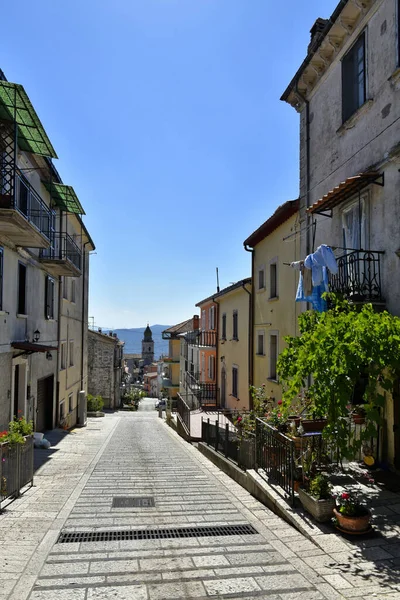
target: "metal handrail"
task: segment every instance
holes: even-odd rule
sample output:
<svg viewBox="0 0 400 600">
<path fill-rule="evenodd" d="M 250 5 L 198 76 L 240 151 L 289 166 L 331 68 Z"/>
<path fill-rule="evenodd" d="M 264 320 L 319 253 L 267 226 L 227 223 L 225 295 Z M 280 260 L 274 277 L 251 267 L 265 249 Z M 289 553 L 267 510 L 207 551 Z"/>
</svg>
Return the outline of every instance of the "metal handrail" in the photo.
<svg viewBox="0 0 400 600">
<path fill-rule="evenodd" d="M 24 176 L 18 170 L 16 173 L 16 185 L 14 203 L 14 208 L 18 210 L 40 233 L 50 240 L 54 230 L 55 216 L 55 212 L 50 209 Z"/>
<path fill-rule="evenodd" d="M 40 257 L 47 260 L 68 260 L 79 270 L 81 270 L 81 266 L 82 252 L 70 235 L 64 232 L 54 232 L 51 238 L 51 247 L 41 250 Z"/>
<path fill-rule="evenodd" d="M 355 302 L 366 301 L 371 301 L 384 302 L 381 283 L 381 265 L 380 258 L 383 253 L 382 251 L 362 250 L 356 250 L 347 253 L 337 258 L 338 272 L 334 275 L 330 274 L 329 279 L 329 288 L 331 292 L 340 293 L 346 298 Z"/>
</svg>

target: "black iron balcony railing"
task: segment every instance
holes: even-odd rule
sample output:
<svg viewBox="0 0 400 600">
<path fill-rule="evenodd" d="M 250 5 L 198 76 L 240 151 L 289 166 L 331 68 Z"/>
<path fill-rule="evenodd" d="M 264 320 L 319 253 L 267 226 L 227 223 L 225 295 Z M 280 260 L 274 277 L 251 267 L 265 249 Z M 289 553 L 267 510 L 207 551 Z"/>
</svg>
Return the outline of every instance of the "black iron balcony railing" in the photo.
<svg viewBox="0 0 400 600">
<path fill-rule="evenodd" d="M 384 302 L 381 285 L 381 269 L 380 258 L 383 253 L 382 251 L 368 251 L 358 250 L 347 253 L 337 259 L 338 271 L 336 275 L 330 275 L 329 282 L 329 288 L 331 292 L 342 294 L 345 298 L 354 302 Z"/>
<path fill-rule="evenodd" d="M 80 249 L 69 234 L 65 233 L 56 232 L 51 235 L 51 247 L 40 250 L 40 258 L 44 260 L 67 261 L 71 262 L 78 270 L 81 270 L 82 254 Z"/>
<path fill-rule="evenodd" d="M 15 176 L 15 193 L 13 195 L 2 195 L 2 200 L 0 204 L 0 208 L 6 208 L 18 210 L 26 219 L 32 225 L 44 236 L 50 241 L 54 227 L 55 219 L 55 213 L 49 208 L 23 175 L 18 171 Z"/>
<path fill-rule="evenodd" d="M 196 330 L 187 333 L 185 337 L 188 344 L 198 346 L 212 347 L 216 347 L 217 343 L 217 332 L 213 330 L 207 331 L 200 330 Z"/>
<path fill-rule="evenodd" d="M 195 373 L 195 374 L 186 371 L 185 376 L 186 385 L 190 390 L 197 398 L 201 404 L 205 404 L 218 405 L 218 389 L 215 383 L 206 383 L 200 382 L 200 377 L 199 373 Z"/>
</svg>

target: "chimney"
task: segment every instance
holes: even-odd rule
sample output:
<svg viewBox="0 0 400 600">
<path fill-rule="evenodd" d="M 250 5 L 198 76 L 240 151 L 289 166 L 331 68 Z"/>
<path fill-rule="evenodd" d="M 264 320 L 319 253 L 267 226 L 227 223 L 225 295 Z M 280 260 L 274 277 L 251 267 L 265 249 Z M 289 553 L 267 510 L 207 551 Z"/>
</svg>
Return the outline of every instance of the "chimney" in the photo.
<svg viewBox="0 0 400 600">
<path fill-rule="evenodd" d="M 199 328 L 199 317 L 198 315 L 194 315 L 193 318 L 193 330 L 198 330 Z"/>
<path fill-rule="evenodd" d="M 317 18 L 317 19 L 312 27 L 310 31 L 311 37 L 310 42 L 308 46 L 308 52 L 310 52 L 314 46 L 318 41 L 329 20 L 321 18 Z"/>
</svg>

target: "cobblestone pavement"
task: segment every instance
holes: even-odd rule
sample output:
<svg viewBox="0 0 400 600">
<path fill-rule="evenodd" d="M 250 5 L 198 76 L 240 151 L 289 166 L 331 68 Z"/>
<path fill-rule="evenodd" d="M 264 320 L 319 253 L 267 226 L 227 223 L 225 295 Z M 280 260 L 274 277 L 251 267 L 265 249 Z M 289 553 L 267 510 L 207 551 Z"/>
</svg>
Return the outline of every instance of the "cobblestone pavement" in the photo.
<svg viewBox="0 0 400 600">
<path fill-rule="evenodd" d="M 21 600 L 145 600 L 228 598 L 264 598 L 270 600 L 307 600 L 351 598 L 400 598 L 400 592 L 395 591 L 396 582 L 372 579 L 364 561 L 360 566 L 361 574 L 347 572 L 342 561 L 348 559 L 348 549 L 333 535 L 324 552 L 257 501 L 252 496 L 213 465 L 192 446 L 183 441 L 157 417 L 157 410 L 134 413 L 117 413 L 101 419 L 91 419 L 86 429 L 77 430 L 60 441 L 35 479 L 35 488 L 13 504 L 0 518 L 1 578 L 0 599 Z M 251 524 L 258 533 L 253 534 L 159 539 L 57 543 L 59 532 L 121 531 L 145 529 L 234 525 Z M 114 497 L 152 497 L 156 505 L 133 508 L 113 507 Z"/>
</svg>

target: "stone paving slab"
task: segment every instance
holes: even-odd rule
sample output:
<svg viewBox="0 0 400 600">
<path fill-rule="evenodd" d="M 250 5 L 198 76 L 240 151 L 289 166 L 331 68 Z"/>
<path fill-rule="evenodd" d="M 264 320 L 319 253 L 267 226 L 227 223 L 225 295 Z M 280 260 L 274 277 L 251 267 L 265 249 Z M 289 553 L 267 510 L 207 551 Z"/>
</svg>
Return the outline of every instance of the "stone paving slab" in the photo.
<svg viewBox="0 0 400 600">
<path fill-rule="evenodd" d="M 355 561 L 348 546 L 337 544 L 327 535 L 324 548 L 318 547 L 262 505 L 162 422 L 154 412 L 144 413 L 109 414 L 103 419 L 94 421 L 95 431 L 82 429 L 63 438 L 47 463 L 42 466 L 35 481 L 36 487 L 10 507 L 0 520 L 0 569 L 8 569 L 10 577 L 0 581 L 0 600 L 96 600 L 123 599 L 170 600 L 222 598 L 264 598 L 268 600 L 312 600 L 374 597 L 388 599 L 400 592 L 400 580 L 393 584 L 394 571 L 387 570 L 388 562 L 397 560 L 399 542 L 394 544 L 390 560 L 371 545 L 369 560 Z M 254 535 L 69 543 L 56 543 L 60 531 L 96 531 L 230 524 L 251 523 L 258 533 Z M 112 501 L 115 496 L 154 496 L 155 508 L 113 508 Z M 68 472 L 68 478 L 62 483 L 63 460 L 71 468 L 71 452 L 73 452 L 77 474 Z M 7 533 L 14 531 L 19 523 L 20 527 L 10 543 Z M 43 518 L 48 510 L 51 516 Z"/>
</svg>

